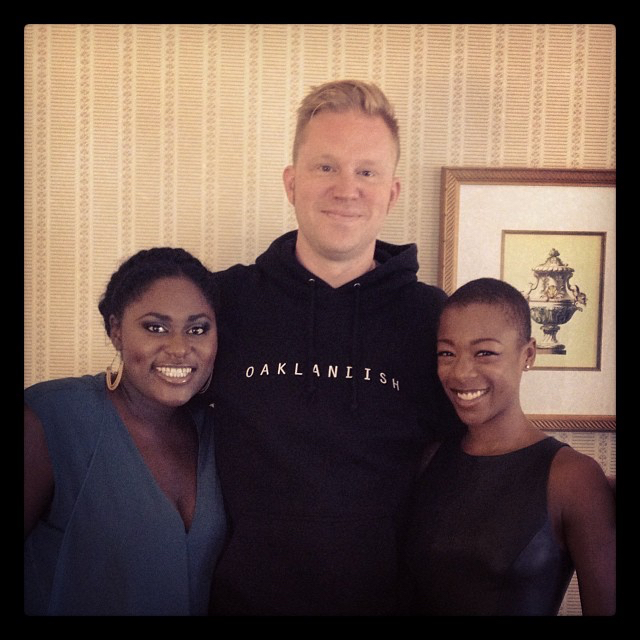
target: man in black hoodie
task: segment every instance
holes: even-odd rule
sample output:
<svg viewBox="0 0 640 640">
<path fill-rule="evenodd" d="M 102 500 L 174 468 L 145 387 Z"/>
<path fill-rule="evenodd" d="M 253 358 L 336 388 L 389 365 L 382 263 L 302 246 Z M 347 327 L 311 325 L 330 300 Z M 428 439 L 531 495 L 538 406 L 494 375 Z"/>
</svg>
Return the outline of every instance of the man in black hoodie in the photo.
<svg viewBox="0 0 640 640">
<path fill-rule="evenodd" d="M 284 170 L 284 187 L 297 216 L 298 229 L 281 236 L 250 266 L 237 265 L 220 274 L 222 298 L 218 320 L 219 347 L 213 384 L 216 418 L 216 456 L 230 522 L 231 535 L 214 575 L 211 612 L 215 615 L 392 615 L 398 604 L 398 549 L 407 501 L 425 445 L 456 422 L 436 375 L 435 329 L 445 293 L 419 281 L 416 245 L 396 246 L 376 240 L 387 214 L 398 199 L 400 184 L 395 172 L 399 155 L 398 126 L 391 106 L 377 86 L 351 80 L 317 86 L 305 99 L 299 109 L 292 164 Z"/>
</svg>

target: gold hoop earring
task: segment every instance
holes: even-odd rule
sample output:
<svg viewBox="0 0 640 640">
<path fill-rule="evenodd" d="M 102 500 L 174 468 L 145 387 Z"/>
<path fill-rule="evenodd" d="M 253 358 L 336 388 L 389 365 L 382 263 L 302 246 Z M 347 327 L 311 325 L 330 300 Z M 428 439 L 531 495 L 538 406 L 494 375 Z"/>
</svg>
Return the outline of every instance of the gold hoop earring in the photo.
<svg viewBox="0 0 640 640">
<path fill-rule="evenodd" d="M 213 370 L 212 370 L 208 379 L 204 385 L 200 390 L 198 393 L 200 394 L 204 394 L 208 389 L 211 383 L 213 374 Z"/>
<path fill-rule="evenodd" d="M 120 351 L 117 351 L 111 364 L 106 370 L 106 384 L 109 390 L 113 392 L 117 388 L 121 381 L 123 373 L 124 367 L 124 363 Z M 116 372 L 115 380 L 112 380 L 113 368 L 113 364 L 117 358 L 119 359 L 118 368 Z"/>
</svg>

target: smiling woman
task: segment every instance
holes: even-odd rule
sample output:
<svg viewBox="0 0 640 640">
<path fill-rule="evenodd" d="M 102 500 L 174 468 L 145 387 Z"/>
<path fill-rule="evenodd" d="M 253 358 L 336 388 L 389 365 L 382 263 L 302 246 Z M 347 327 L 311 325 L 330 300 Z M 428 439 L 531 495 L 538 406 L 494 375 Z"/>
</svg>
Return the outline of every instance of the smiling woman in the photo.
<svg viewBox="0 0 640 640">
<path fill-rule="evenodd" d="M 438 375 L 445 391 L 468 430 L 461 438 L 452 438 L 441 445 L 422 473 L 413 506 L 405 561 L 413 595 L 411 612 L 423 615 L 556 615 L 573 574 L 578 573 L 583 615 L 611 615 L 615 613 L 615 501 L 606 478 L 596 461 L 538 430 L 527 418 L 520 407 L 520 380 L 535 360 L 536 348 L 527 301 L 513 286 L 498 280 L 484 278 L 463 284 L 445 303 L 438 329 Z"/>
<path fill-rule="evenodd" d="M 106 330 L 119 356 L 117 372 L 72 378 L 42 382 L 25 390 L 25 613 L 33 615 L 206 615 L 212 574 L 226 531 L 226 521 L 214 462 L 211 411 L 203 395 L 211 380 L 217 349 L 216 307 L 217 295 L 213 276 L 198 260 L 182 249 L 157 248 L 138 252 L 115 272 L 99 305 Z"/>
<path fill-rule="evenodd" d="M 109 316 L 111 341 L 121 354 L 124 365 L 123 381 L 115 397 L 124 402 L 121 410 L 139 414 L 139 404 L 150 405 L 149 400 L 155 399 L 157 406 L 152 408 L 163 414 L 172 412 L 172 407 L 184 404 L 207 384 L 212 374 L 217 347 L 217 335 L 213 308 L 199 287 L 186 277 L 163 277 L 152 283 L 144 293 L 128 304 L 120 318 L 113 314 Z"/>
<path fill-rule="evenodd" d="M 518 304 L 522 295 L 514 296 L 515 302 L 509 305 L 496 297 L 490 286 L 485 284 L 489 302 L 454 302 L 441 316 L 438 335 L 438 375 L 445 391 L 468 430 L 465 440 L 466 449 L 471 453 L 486 455 L 495 452 L 502 453 L 543 438 L 544 434 L 532 425 L 523 414 L 519 399 L 519 387 L 523 372 L 531 369 L 536 355 L 536 343 L 531 337 L 531 322 L 527 304 Z M 476 289 L 482 290 L 479 280 Z"/>
</svg>

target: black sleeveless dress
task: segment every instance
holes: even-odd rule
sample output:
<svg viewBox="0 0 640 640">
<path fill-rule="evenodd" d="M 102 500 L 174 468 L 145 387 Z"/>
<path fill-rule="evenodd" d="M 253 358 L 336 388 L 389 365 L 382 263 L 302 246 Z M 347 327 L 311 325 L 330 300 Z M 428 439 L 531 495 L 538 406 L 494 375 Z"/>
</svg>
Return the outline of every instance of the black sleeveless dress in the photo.
<svg viewBox="0 0 640 640">
<path fill-rule="evenodd" d="M 459 439 L 442 445 L 420 478 L 410 518 L 404 558 L 412 593 L 407 613 L 417 615 L 556 616 L 574 570 L 570 557 L 555 541 L 547 508 L 547 486 L 551 462 L 563 443 L 549 437 L 523 449 L 499 456 L 473 456 L 462 452 Z"/>
</svg>

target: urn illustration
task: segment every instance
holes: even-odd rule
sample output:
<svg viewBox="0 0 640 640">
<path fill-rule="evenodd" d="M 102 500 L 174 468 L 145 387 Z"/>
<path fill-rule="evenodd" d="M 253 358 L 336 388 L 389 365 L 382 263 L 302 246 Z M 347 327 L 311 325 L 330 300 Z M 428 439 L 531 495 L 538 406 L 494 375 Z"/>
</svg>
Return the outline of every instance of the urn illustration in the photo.
<svg viewBox="0 0 640 640">
<path fill-rule="evenodd" d="M 579 287 L 569 282 L 574 273 L 574 269 L 560 259 L 560 254 L 556 249 L 552 249 L 544 263 L 532 269 L 536 282 L 530 284 L 530 289 L 524 296 L 529 302 L 532 320 L 536 323 L 541 325 L 543 339 L 537 342 L 537 349 L 543 353 L 552 354 L 566 354 L 566 347 L 558 341 L 557 335 L 562 325 L 568 323 L 576 311 L 582 311 L 581 306 L 586 306 L 587 299 L 585 294 L 580 291 Z"/>
</svg>

